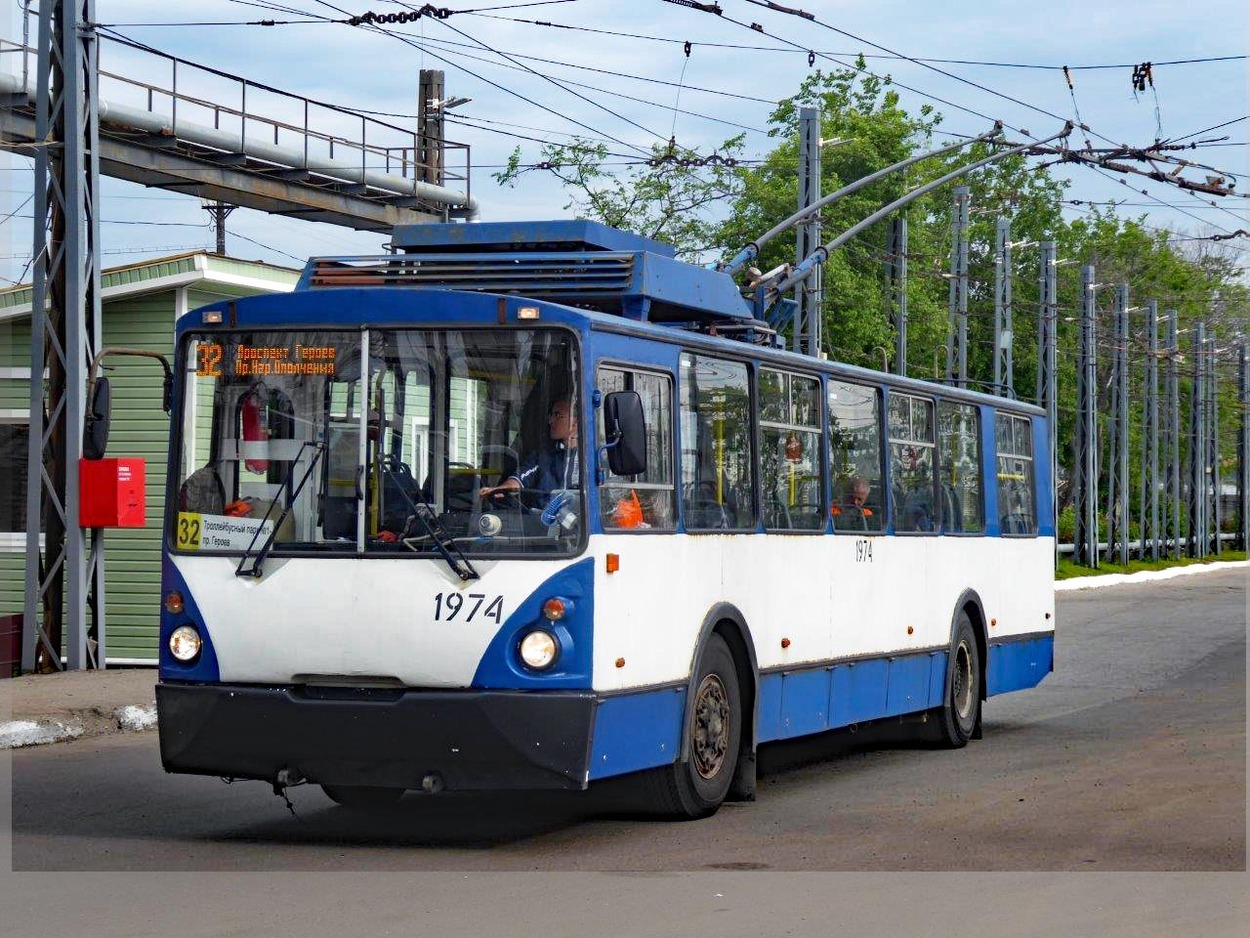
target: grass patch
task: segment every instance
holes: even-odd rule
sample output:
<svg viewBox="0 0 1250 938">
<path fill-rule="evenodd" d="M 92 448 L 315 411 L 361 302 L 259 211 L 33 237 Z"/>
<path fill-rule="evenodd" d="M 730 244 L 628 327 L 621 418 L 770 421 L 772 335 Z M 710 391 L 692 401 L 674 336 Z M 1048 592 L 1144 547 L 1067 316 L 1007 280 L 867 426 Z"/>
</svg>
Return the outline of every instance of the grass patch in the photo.
<svg viewBox="0 0 1250 938">
<path fill-rule="evenodd" d="M 1196 565 L 1214 562 L 1243 561 L 1247 559 L 1247 552 L 1225 550 L 1218 556 L 1211 556 L 1204 558 L 1184 558 L 1177 560 L 1131 560 L 1126 567 L 1116 563 L 1102 562 L 1099 568 L 1092 568 L 1078 565 L 1068 558 L 1063 556 L 1058 560 L 1055 576 L 1056 581 L 1078 577 L 1103 575 L 1114 573 L 1131 573 L 1169 569 L 1173 567 Z"/>
</svg>

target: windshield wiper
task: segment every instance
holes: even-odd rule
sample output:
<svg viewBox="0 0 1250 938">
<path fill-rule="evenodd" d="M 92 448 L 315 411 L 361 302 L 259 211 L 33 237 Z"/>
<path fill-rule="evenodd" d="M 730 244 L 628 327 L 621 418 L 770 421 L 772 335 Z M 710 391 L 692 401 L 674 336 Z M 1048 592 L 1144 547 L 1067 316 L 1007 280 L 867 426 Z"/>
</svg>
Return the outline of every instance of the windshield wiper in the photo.
<svg viewBox="0 0 1250 938">
<path fill-rule="evenodd" d="M 300 493 L 310 477 L 326 447 L 325 442 L 304 442 L 279 486 L 277 491 L 266 508 L 264 515 L 235 572 L 235 576 L 247 576 L 258 577 L 262 576 L 262 565 L 275 543 L 278 530 L 291 511 Z M 274 523 L 266 539 L 253 557 L 252 551 L 280 497 L 286 489 L 292 475 L 306 448 L 312 448 L 316 451 L 291 495 L 287 505 Z M 250 567 L 245 566 L 250 558 L 252 562 Z"/>
<path fill-rule="evenodd" d="M 456 545 L 453 538 L 444 531 L 434 515 L 433 510 L 426 502 L 416 504 L 400 484 L 397 489 L 413 513 L 407 517 L 409 522 L 415 519 L 421 526 L 440 556 L 453 572 L 462 580 L 478 579 L 480 575 Z M 393 470 L 385 466 L 382 471 L 393 478 L 398 478 Z M 412 538 L 403 538 L 404 543 L 411 549 L 412 545 L 407 542 Z"/>
</svg>

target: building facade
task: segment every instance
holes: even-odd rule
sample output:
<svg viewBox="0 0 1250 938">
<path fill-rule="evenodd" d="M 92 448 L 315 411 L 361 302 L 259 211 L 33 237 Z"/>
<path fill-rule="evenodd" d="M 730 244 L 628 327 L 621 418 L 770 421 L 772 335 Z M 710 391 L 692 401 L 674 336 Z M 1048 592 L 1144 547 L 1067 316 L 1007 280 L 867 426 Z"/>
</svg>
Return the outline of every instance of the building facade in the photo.
<svg viewBox="0 0 1250 938">
<path fill-rule="evenodd" d="M 105 534 L 106 662 L 110 664 L 147 664 L 156 662 L 159 628 L 160 551 L 169 421 L 161 406 L 162 370 L 157 362 L 139 357 L 107 358 L 112 394 L 112 417 L 107 456 L 144 458 L 146 475 L 146 522 L 143 528 L 110 529 Z M 152 350 L 172 357 L 174 325 L 177 318 L 202 305 L 224 299 L 293 289 L 300 271 L 196 251 L 105 271 L 101 279 L 103 346 Z M 26 496 L 30 385 L 31 287 L 24 285 L 0 291 L 0 621 L 23 614 L 25 599 Z"/>
</svg>

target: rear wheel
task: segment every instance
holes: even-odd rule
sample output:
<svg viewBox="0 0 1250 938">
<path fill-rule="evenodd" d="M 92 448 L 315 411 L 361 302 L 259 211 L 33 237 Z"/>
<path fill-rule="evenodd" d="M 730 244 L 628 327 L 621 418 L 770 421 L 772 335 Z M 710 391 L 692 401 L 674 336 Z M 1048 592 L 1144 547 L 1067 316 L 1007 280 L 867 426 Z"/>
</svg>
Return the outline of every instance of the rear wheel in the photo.
<svg viewBox="0 0 1250 938">
<path fill-rule="evenodd" d="M 980 719 L 982 697 L 980 656 L 975 633 L 970 618 L 965 610 L 961 610 L 957 617 L 947 670 L 945 701 L 940 712 L 940 727 L 944 744 L 952 748 L 962 748 L 972 736 Z"/>
<path fill-rule="evenodd" d="M 397 803 L 406 791 L 401 788 L 358 786 L 338 786 L 322 785 L 323 791 L 331 800 L 344 807 L 363 810 L 386 808 Z"/>
<path fill-rule="evenodd" d="M 689 758 L 651 772 L 648 779 L 653 786 L 650 801 L 659 814 L 682 819 L 702 818 L 714 814 L 727 795 L 735 772 L 740 747 L 742 722 L 741 697 L 735 662 L 724 639 L 714 634 L 708 640 L 696 670 L 695 689 L 686 717 L 686 729 L 689 740 Z"/>
</svg>

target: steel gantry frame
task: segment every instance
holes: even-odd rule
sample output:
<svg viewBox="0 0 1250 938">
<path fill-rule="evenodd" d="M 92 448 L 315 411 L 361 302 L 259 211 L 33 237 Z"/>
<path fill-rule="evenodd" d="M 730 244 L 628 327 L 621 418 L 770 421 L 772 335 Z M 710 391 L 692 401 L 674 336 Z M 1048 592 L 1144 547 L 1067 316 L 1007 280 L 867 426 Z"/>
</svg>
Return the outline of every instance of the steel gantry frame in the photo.
<svg viewBox="0 0 1250 938">
<path fill-rule="evenodd" d="M 26 582 L 22 659 L 23 671 L 59 669 L 62 637 L 68 668 L 79 669 L 102 660 L 101 648 L 89 648 L 85 612 L 90 591 L 95 601 L 95 637 L 103 639 L 103 604 L 98 602 L 103 586 L 102 529 L 86 532 L 79 525 L 78 462 L 82 455 L 81 433 L 85 417 L 87 368 L 101 344 L 98 216 L 95 202 L 99 188 L 97 84 L 98 43 L 94 28 L 94 0 L 50 0 L 40 5 L 39 17 L 35 170 L 30 417 L 28 443 Z M 69 623 L 66 635 L 61 634 L 62 621 Z"/>
</svg>

